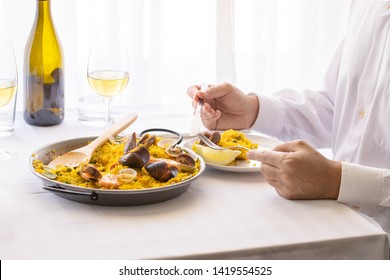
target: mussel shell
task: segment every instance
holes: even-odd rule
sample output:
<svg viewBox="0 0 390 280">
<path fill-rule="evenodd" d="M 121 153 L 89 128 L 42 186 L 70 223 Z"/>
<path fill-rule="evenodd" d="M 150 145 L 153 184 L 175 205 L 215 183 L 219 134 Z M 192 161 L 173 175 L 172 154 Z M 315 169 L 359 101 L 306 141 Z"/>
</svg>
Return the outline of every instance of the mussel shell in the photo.
<svg viewBox="0 0 390 280">
<path fill-rule="evenodd" d="M 131 136 L 126 143 L 124 150 L 124 153 L 127 154 L 130 150 L 134 149 L 137 145 L 136 138 L 136 133 L 134 132 Z"/>
<path fill-rule="evenodd" d="M 118 162 L 124 166 L 126 166 L 134 168 L 142 168 L 145 164 L 145 163 L 140 155 L 136 153 L 128 153 L 120 158 Z"/>
<path fill-rule="evenodd" d="M 208 137 L 213 143 L 218 145 L 221 139 L 221 135 L 220 132 L 216 131 L 214 132 Z"/>
<path fill-rule="evenodd" d="M 163 182 L 168 180 L 173 177 L 177 176 L 178 172 L 177 168 L 173 166 L 169 166 L 166 162 L 162 161 L 156 161 L 145 166 L 145 168 L 150 175 L 155 179 Z"/>
<path fill-rule="evenodd" d="M 203 135 L 207 137 L 208 138 L 210 138 L 211 134 L 209 132 L 205 131 L 204 133 L 203 131 Z"/>
<path fill-rule="evenodd" d="M 145 145 L 143 146 L 148 147 L 153 144 L 156 144 L 156 139 L 157 141 L 156 135 L 145 134 L 139 141 L 138 144 L 141 145 Z"/>
<path fill-rule="evenodd" d="M 118 162 L 124 166 L 127 166 L 133 168 L 139 168 L 139 169 L 146 165 L 149 161 L 150 157 L 150 154 L 147 148 L 143 146 L 137 146 L 137 147 L 131 150 L 126 154 L 120 158 Z"/>
<path fill-rule="evenodd" d="M 204 133 L 203 131 L 203 135 L 208 138 L 210 138 L 211 134 L 209 132 L 205 131 Z M 201 145 L 207 146 L 201 139 L 199 142 L 200 146 Z"/>
<path fill-rule="evenodd" d="M 97 182 L 98 180 L 102 178 L 102 176 L 100 172 L 94 167 L 91 165 L 89 165 L 82 169 L 81 173 L 80 171 L 80 176 L 84 179 L 88 181 L 93 181 Z"/>
<path fill-rule="evenodd" d="M 144 135 L 143 135 L 139 141 L 140 144 L 144 143 L 146 140 L 146 139 L 150 137 L 150 134 L 146 134 Z"/>
</svg>

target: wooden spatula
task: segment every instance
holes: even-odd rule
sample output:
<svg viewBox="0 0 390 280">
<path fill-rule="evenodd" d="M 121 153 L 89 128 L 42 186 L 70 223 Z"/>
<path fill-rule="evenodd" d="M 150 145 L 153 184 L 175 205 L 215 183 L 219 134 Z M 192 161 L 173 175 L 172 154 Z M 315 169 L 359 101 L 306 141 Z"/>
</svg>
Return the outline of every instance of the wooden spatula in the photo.
<svg viewBox="0 0 390 280">
<path fill-rule="evenodd" d="M 96 149 L 102 145 L 108 140 L 110 136 L 114 136 L 118 134 L 131 125 L 137 119 L 138 115 L 137 113 L 130 113 L 121 120 L 116 123 L 100 136 L 94 140 L 89 144 L 83 147 L 73 150 L 62 155 L 58 157 L 51 161 L 48 165 L 50 168 L 54 168 L 58 165 L 62 165 L 70 167 L 77 167 L 81 163 L 88 163 L 92 155 Z"/>
</svg>

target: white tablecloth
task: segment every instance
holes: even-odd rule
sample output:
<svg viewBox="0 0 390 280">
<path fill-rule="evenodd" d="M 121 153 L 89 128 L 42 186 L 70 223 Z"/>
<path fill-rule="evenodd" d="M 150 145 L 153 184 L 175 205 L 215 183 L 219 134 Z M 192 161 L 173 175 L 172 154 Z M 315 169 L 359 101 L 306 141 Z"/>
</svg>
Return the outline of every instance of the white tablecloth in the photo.
<svg viewBox="0 0 390 280">
<path fill-rule="evenodd" d="M 334 201 L 290 201 L 282 198 L 267 184 L 260 173 L 231 173 L 208 169 L 201 178 L 193 183 L 188 191 L 172 200 L 152 205 L 125 207 L 111 207 L 87 205 L 67 200 L 41 188 L 42 182 L 28 169 L 28 158 L 33 151 L 41 146 L 66 139 L 100 134 L 102 127 L 78 121 L 77 115 L 75 111 L 67 113 L 64 123 L 53 127 L 37 127 L 26 125 L 18 114 L 14 136 L 0 139 L 1 147 L 17 150 L 18 158 L 7 162 L 0 162 L 1 177 L 0 196 L 0 259 L 162 259 L 166 258 L 183 259 L 356 259 L 385 259 L 389 256 L 387 235 L 375 222 Z M 190 125 L 190 114 L 177 113 L 171 108 L 139 108 L 140 113 L 139 120 L 130 128 L 137 131 L 152 127 L 164 127 L 187 132 Z"/>
</svg>

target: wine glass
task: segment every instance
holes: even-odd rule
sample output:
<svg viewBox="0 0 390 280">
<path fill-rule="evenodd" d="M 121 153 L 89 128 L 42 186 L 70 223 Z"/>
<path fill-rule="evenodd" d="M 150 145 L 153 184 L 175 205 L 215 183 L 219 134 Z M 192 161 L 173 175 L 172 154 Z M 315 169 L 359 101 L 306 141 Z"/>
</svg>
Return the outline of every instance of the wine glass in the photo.
<svg viewBox="0 0 390 280">
<path fill-rule="evenodd" d="M 0 46 L 0 137 L 8 136 L 13 134 L 14 130 L 15 111 L 16 103 L 17 81 L 17 70 L 15 58 L 13 48 L 11 43 L 2 43 Z M 16 152 L 12 150 L 3 148 L 3 145 L 1 145 L 0 150 L 0 161 L 5 161 L 13 158 L 17 156 Z"/>
<path fill-rule="evenodd" d="M 108 37 L 100 38 L 93 43 L 89 54 L 87 74 L 89 84 L 97 93 L 105 98 L 106 107 L 105 118 L 105 131 L 110 126 L 111 122 L 110 112 L 111 98 L 117 95 L 126 88 L 129 80 L 127 49 L 123 39 L 119 37 L 107 36 Z"/>
</svg>

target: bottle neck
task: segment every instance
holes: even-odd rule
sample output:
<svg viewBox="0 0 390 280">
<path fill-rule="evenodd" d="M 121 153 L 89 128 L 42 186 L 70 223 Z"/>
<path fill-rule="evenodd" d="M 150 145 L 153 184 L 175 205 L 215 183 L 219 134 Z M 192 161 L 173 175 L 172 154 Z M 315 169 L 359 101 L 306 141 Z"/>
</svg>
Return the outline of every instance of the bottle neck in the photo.
<svg viewBox="0 0 390 280">
<path fill-rule="evenodd" d="M 51 18 L 50 1 L 51 0 L 37 0 L 36 11 L 36 16 L 39 16 L 39 18 L 45 18 L 49 19 Z"/>
</svg>

